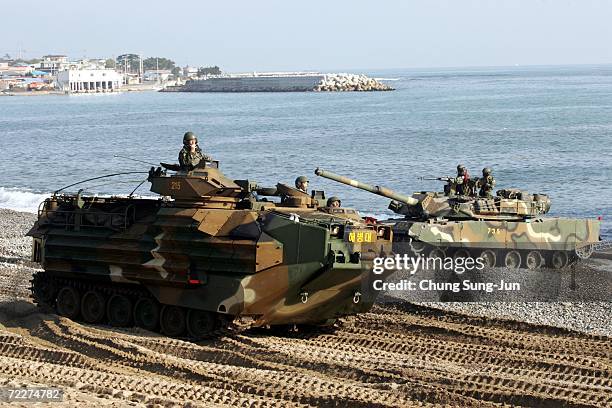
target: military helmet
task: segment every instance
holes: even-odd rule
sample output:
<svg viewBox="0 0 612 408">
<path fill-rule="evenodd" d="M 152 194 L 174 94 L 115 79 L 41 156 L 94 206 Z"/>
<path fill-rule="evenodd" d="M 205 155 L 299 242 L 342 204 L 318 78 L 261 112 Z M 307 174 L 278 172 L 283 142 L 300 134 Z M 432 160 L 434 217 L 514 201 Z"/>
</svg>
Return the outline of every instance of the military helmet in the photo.
<svg viewBox="0 0 612 408">
<path fill-rule="evenodd" d="M 341 201 L 339 197 L 335 196 L 331 196 L 327 201 L 327 206 L 330 207 L 334 201 L 337 201 L 341 206 Z"/>
<path fill-rule="evenodd" d="M 486 167 L 482 170 L 483 176 L 487 176 L 492 174 L 492 169 L 490 167 Z"/>
<path fill-rule="evenodd" d="M 463 174 L 465 171 L 465 166 L 463 164 L 459 164 L 458 166 L 457 164 L 457 170 L 458 174 Z"/>
<path fill-rule="evenodd" d="M 197 138 L 196 136 L 193 132 L 189 131 L 184 134 L 183 141 L 184 144 L 188 143 L 191 140 L 196 140 L 196 144 L 197 142 Z"/>
<path fill-rule="evenodd" d="M 295 183 L 296 187 L 301 183 L 307 182 L 309 181 L 307 177 L 305 176 L 300 176 L 296 178 Z"/>
</svg>

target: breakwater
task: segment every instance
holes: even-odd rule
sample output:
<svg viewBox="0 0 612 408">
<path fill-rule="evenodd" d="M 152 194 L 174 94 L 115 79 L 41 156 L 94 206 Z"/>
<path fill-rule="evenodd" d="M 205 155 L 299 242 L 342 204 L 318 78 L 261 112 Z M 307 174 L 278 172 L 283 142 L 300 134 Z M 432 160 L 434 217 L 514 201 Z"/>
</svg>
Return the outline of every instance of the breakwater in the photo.
<svg viewBox="0 0 612 408">
<path fill-rule="evenodd" d="M 385 91 L 394 90 L 391 87 L 377 80 L 364 75 L 346 74 L 330 74 L 325 76 L 321 82 L 312 90 L 317 91 Z"/>
<path fill-rule="evenodd" d="M 364 75 L 346 74 L 327 74 L 303 72 L 296 73 L 241 74 L 211 77 L 189 81 L 183 85 L 164 88 L 162 92 L 308 92 L 312 91 L 317 92 L 380 91 L 394 90 L 390 86 Z"/>
</svg>

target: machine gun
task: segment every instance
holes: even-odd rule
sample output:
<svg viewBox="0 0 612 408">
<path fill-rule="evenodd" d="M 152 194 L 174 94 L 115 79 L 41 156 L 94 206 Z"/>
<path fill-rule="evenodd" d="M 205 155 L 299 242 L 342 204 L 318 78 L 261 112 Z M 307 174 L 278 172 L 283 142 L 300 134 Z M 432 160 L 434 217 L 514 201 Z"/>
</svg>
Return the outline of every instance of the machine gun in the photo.
<svg viewBox="0 0 612 408">
<path fill-rule="evenodd" d="M 422 177 L 422 176 L 417 179 L 419 180 L 432 180 L 441 181 L 450 182 L 454 180 L 454 177 Z"/>
</svg>

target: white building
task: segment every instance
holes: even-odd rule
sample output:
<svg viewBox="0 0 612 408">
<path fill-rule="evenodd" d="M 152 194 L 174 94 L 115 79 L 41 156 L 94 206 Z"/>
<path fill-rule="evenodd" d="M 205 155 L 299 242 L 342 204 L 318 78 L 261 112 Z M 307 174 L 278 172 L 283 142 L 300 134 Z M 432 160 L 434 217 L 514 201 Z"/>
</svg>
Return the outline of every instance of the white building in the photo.
<svg viewBox="0 0 612 408">
<path fill-rule="evenodd" d="M 149 70 L 145 71 L 144 76 L 144 80 L 147 81 L 155 81 L 162 82 L 167 81 L 170 75 L 171 75 L 171 71 L 169 70 L 163 70 L 159 69 L 161 70 Z"/>
<path fill-rule="evenodd" d="M 190 66 L 185 66 L 183 69 L 183 75 L 190 78 L 194 78 L 197 77 L 198 71 L 198 67 Z"/>
<path fill-rule="evenodd" d="M 67 70 L 58 72 L 57 77 L 58 85 L 62 91 L 74 93 L 91 92 L 111 92 L 120 90 L 123 80 L 122 75 L 111 69 L 102 69 L 90 70 Z"/>
<path fill-rule="evenodd" d="M 38 68 L 39 70 L 47 72 L 54 75 L 58 72 L 63 70 L 67 66 L 68 62 L 68 57 L 64 55 L 46 55 L 43 56 Z"/>
</svg>

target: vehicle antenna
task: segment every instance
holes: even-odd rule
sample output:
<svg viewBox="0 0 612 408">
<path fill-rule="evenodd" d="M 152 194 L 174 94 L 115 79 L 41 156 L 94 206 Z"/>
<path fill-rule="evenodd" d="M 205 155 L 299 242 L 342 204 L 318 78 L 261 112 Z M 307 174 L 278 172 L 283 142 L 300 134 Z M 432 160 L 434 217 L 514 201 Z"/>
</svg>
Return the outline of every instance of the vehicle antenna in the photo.
<svg viewBox="0 0 612 408">
<path fill-rule="evenodd" d="M 134 188 L 134 189 L 129 195 L 128 197 L 132 197 L 133 195 L 136 191 L 142 184 L 148 180 L 148 178 L 147 178 L 143 180 Z"/>
<path fill-rule="evenodd" d="M 54 195 L 67 188 L 80 184 L 90 181 L 114 176 L 132 174 L 148 174 L 148 172 L 138 171 L 140 172 L 129 172 L 115 173 L 96 177 L 80 181 L 63 187 L 57 190 L 53 193 Z"/>
<path fill-rule="evenodd" d="M 147 164 L 154 166 L 158 166 L 158 164 L 153 163 L 141 160 L 135 159 L 128 157 L 114 154 L 113 157 L 115 157 L 122 158 L 128 160 L 142 163 Z"/>
</svg>

